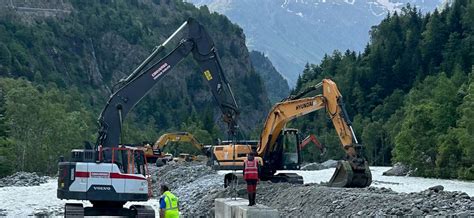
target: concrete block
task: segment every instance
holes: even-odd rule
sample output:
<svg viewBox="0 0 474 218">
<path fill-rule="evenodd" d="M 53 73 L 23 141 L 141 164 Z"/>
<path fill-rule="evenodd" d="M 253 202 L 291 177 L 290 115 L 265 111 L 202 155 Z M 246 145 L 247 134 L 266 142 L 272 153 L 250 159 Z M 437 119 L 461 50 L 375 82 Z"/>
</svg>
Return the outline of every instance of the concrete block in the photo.
<svg viewBox="0 0 474 218">
<path fill-rule="evenodd" d="M 278 210 L 270 208 L 264 205 L 259 204 L 255 206 L 248 206 L 248 200 L 240 198 L 235 199 L 233 198 L 219 198 L 215 200 L 215 217 L 218 218 L 275 218 L 279 217 Z"/>
<path fill-rule="evenodd" d="M 235 217 L 242 218 L 278 218 L 279 214 L 277 210 L 266 206 L 258 204 L 254 206 L 249 206 L 245 205 L 243 206 L 239 206 L 237 212 L 237 216 Z"/>
<path fill-rule="evenodd" d="M 215 200 L 215 217 L 218 218 L 228 218 L 235 217 L 236 215 L 237 206 L 241 206 L 249 204 L 247 199 L 237 198 L 218 198 L 216 199 Z"/>
</svg>

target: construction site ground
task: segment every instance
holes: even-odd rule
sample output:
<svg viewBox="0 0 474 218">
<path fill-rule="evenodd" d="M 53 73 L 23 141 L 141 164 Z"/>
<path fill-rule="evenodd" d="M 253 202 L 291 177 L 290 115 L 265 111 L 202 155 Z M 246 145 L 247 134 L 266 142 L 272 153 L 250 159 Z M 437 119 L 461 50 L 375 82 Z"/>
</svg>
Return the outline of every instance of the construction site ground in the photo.
<svg viewBox="0 0 474 218">
<path fill-rule="evenodd" d="M 306 184 L 299 185 L 280 183 L 260 182 L 258 188 L 257 202 L 279 210 L 281 216 L 299 216 L 303 217 L 314 216 L 365 216 L 410 215 L 455 215 L 463 217 L 474 217 L 474 183 L 464 181 L 431 179 L 412 177 L 394 177 L 382 176 L 382 172 L 390 167 L 372 167 L 373 181 L 372 187 L 359 189 L 333 188 L 319 185 L 319 182 L 328 181 L 335 168 L 312 171 L 297 171 L 304 177 Z M 158 188 L 160 183 L 167 183 L 171 188 L 173 193 L 180 198 L 180 210 L 183 215 L 198 216 L 213 216 L 214 198 L 233 197 L 246 197 L 245 184 L 240 184 L 235 189 L 229 188 L 223 188 L 223 172 L 217 172 L 206 166 L 204 162 L 196 163 L 173 163 L 159 168 L 150 164 L 149 167 L 153 177 L 154 193 L 155 197 L 151 201 L 139 203 L 150 205 L 155 209 L 159 208 L 158 195 Z M 52 178 L 40 185 L 28 186 L 20 182 L 13 182 L 0 188 L 0 216 L 53 215 L 62 215 L 64 203 L 69 201 L 60 200 L 56 198 L 57 181 Z M 442 185 L 445 190 L 431 190 L 427 189 L 437 185 Z M 22 178 L 9 178 L 9 182 L 14 180 Z"/>
</svg>

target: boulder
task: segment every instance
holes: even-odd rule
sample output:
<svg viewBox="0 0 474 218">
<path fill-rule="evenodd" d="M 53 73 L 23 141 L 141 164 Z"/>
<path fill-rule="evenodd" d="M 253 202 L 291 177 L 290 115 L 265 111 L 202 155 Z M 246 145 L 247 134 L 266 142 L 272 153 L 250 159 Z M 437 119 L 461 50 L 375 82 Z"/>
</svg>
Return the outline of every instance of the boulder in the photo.
<svg viewBox="0 0 474 218">
<path fill-rule="evenodd" d="M 390 169 L 384 172 L 383 173 L 384 176 L 406 176 L 408 174 L 409 170 L 409 168 L 405 165 L 401 163 L 398 162 Z"/>
<path fill-rule="evenodd" d="M 441 185 L 435 185 L 437 186 L 430 187 L 429 190 L 436 192 L 443 191 L 444 189 L 445 188 Z"/>
<path fill-rule="evenodd" d="M 310 163 L 305 165 L 300 169 L 303 170 L 308 170 L 306 171 L 313 170 L 320 170 L 325 169 L 327 168 L 322 165 L 323 164 L 317 163 Z"/>
<path fill-rule="evenodd" d="M 303 170 L 308 170 L 306 171 L 313 170 L 321 170 L 331 168 L 335 168 L 337 165 L 338 161 L 334 160 L 328 160 L 322 163 L 309 163 L 305 165 L 300 169 Z"/>
<path fill-rule="evenodd" d="M 328 160 L 320 164 L 325 167 L 327 168 L 325 169 L 330 168 L 335 168 L 337 165 L 338 161 L 334 160 Z"/>
</svg>

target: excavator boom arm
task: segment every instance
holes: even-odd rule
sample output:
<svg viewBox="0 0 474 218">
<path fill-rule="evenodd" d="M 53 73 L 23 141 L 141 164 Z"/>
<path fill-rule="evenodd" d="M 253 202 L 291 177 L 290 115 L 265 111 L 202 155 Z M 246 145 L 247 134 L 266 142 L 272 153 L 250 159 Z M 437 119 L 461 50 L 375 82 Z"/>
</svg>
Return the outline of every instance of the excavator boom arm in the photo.
<svg viewBox="0 0 474 218">
<path fill-rule="evenodd" d="M 346 111 L 345 112 L 345 108 L 341 93 L 339 91 L 336 85 L 333 81 L 328 79 L 324 79 L 322 83 L 323 92 L 323 96 L 325 96 L 326 102 L 326 111 L 332 122 L 335 129 L 338 134 L 341 143 L 346 153 L 351 156 L 355 156 L 356 152 L 353 145 L 358 143 L 356 137 L 352 128 L 352 124 Z"/>
<path fill-rule="evenodd" d="M 238 113 L 238 107 L 229 84 L 223 73 L 219 58 L 213 42 L 204 27 L 193 19 L 189 19 L 184 23 L 137 68 L 133 73 L 126 78 L 120 81 L 120 87 L 116 92 L 112 94 L 101 114 L 98 121 L 99 125 L 99 134 L 97 142 L 97 146 L 110 147 L 119 146 L 122 125 L 123 121 L 128 113 L 151 89 L 156 83 L 183 59 L 192 52 L 194 58 L 199 65 L 202 72 L 223 114 L 223 120 L 228 124 L 230 133 L 234 134 L 237 126 L 236 121 Z M 163 51 L 167 43 L 186 27 L 189 30 L 187 36 L 182 39 L 176 48 L 160 60 L 154 63 L 152 62 L 161 51 Z"/>
<path fill-rule="evenodd" d="M 304 96 L 316 90 L 322 89 L 322 96 L 324 100 L 326 111 L 334 126 L 344 150 L 347 154 L 351 156 L 355 156 L 356 152 L 354 149 L 354 144 L 358 144 L 358 142 L 352 127 L 352 123 L 345 109 L 345 105 L 343 101 L 342 95 L 336 85 L 332 80 L 328 79 L 323 79 L 322 82 L 314 86 L 309 87 L 297 94 L 286 99 L 287 102 L 291 102 L 293 100 L 300 99 Z"/>
<path fill-rule="evenodd" d="M 317 94 L 317 96 L 285 101 L 276 104 L 272 109 L 268 115 L 265 122 L 260 138 L 259 145 L 257 149 L 257 154 L 262 157 L 268 152 L 273 151 L 275 143 L 282 130 L 288 122 L 298 117 L 302 116 L 320 109 L 325 107 L 325 100 L 323 96 Z"/>
</svg>

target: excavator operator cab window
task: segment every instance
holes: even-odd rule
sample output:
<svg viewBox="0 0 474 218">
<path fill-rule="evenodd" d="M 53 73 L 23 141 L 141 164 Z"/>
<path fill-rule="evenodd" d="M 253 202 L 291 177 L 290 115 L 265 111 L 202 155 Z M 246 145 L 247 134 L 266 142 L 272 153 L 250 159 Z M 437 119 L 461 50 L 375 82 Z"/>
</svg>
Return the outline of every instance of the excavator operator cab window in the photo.
<svg viewBox="0 0 474 218">
<path fill-rule="evenodd" d="M 122 173 L 133 174 L 141 174 L 145 176 L 147 172 L 146 165 L 146 160 L 145 155 L 143 150 L 129 149 L 130 148 L 121 147 L 119 148 L 113 148 L 112 153 L 113 151 L 113 158 L 112 162 L 116 164 L 119 168 Z"/>
<path fill-rule="evenodd" d="M 145 176 L 146 176 L 146 159 L 144 155 L 144 152 L 139 150 L 134 150 L 133 153 L 134 158 L 133 156 L 134 172 L 132 173 L 137 174 L 141 174 Z"/>
<path fill-rule="evenodd" d="M 299 162 L 298 141 L 298 133 L 295 131 L 284 131 L 283 136 L 283 167 L 286 169 L 292 169 L 298 166 Z"/>
</svg>

